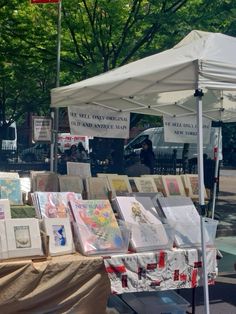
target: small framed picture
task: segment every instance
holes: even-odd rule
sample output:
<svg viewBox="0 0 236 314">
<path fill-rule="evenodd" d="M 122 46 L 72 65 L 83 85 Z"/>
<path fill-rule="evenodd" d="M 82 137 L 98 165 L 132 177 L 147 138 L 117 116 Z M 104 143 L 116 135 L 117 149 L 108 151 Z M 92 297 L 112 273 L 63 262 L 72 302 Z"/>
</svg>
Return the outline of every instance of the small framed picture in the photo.
<svg viewBox="0 0 236 314">
<path fill-rule="evenodd" d="M 157 189 L 154 181 L 152 177 L 137 177 L 139 178 L 134 178 L 135 183 L 139 192 L 146 193 L 150 193 L 157 192 Z"/>
<path fill-rule="evenodd" d="M 122 175 L 116 175 L 112 176 L 108 176 L 108 181 L 111 188 L 112 193 L 114 196 L 118 196 L 127 195 L 128 193 L 132 193 L 132 191 L 128 178 L 128 176 Z"/>
<path fill-rule="evenodd" d="M 183 183 L 181 177 L 177 175 L 165 175 L 167 176 L 162 176 L 163 184 L 164 184 L 165 192 L 166 196 L 186 196 L 186 195 Z"/>
<path fill-rule="evenodd" d="M 9 256 L 13 258 L 17 257 L 32 256 L 42 255 L 42 248 L 40 232 L 38 220 L 34 218 L 26 218 L 24 219 L 15 219 L 5 220 L 7 240 Z"/>
<path fill-rule="evenodd" d="M 155 184 L 157 191 L 163 193 L 163 195 L 166 195 L 165 190 L 165 188 L 162 177 L 164 176 L 161 175 L 145 175 L 141 177 L 148 177 L 152 178 Z"/>
<path fill-rule="evenodd" d="M 70 254 L 74 252 L 74 247 L 72 234 L 70 222 L 69 218 L 49 218 L 45 217 L 43 220 L 43 226 L 45 231 L 49 237 L 49 249 L 50 255 L 54 256 L 57 255 Z"/>
<path fill-rule="evenodd" d="M 198 174 L 186 174 L 185 177 L 186 186 L 188 189 L 189 193 L 189 197 L 193 199 L 198 199 L 199 195 L 199 189 L 198 178 Z M 206 200 L 207 196 L 205 188 L 204 189 L 204 196 Z"/>
</svg>

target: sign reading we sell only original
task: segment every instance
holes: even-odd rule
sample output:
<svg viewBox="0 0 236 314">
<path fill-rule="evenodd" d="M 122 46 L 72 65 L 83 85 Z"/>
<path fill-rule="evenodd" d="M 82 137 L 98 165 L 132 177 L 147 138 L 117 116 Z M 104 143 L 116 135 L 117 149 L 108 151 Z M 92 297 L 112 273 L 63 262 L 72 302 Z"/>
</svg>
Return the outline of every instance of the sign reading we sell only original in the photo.
<svg viewBox="0 0 236 314">
<path fill-rule="evenodd" d="M 164 131 L 164 138 L 165 142 L 186 143 L 197 143 L 197 136 L 198 132 L 197 127 L 196 116 L 178 117 L 174 117 L 165 116 L 163 117 Z M 207 118 L 203 117 L 202 126 L 203 124 L 203 140 L 204 144 L 208 144 L 210 142 L 211 124 L 211 120 Z"/>
<path fill-rule="evenodd" d="M 70 134 L 81 134 L 89 136 L 103 137 L 108 138 L 129 138 L 129 132 L 130 114 L 126 112 L 120 112 L 105 108 L 94 105 L 82 105 L 80 106 L 72 106 L 68 107 L 68 111 L 70 128 Z"/>
</svg>

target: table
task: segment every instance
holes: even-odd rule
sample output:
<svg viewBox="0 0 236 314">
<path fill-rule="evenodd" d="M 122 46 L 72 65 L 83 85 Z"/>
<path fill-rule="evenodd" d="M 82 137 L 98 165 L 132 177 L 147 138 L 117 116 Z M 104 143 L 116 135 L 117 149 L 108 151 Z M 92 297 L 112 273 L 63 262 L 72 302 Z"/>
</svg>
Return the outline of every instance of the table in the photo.
<svg viewBox="0 0 236 314">
<path fill-rule="evenodd" d="M 166 250 L 154 252 L 147 252 L 131 254 L 125 254 L 115 255 L 105 258 L 104 261 L 107 273 L 110 280 L 112 292 L 118 294 L 130 292 L 166 290 L 188 288 L 195 288 L 203 283 L 202 261 L 200 249 L 190 248 L 192 249 L 180 249 Z M 216 257 L 216 248 L 207 248 L 207 264 L 208 280 L 209 284 L 214 284 L 217 270 Z"/>
<path fill-rule="evenodd" d="M 153 252 L 114 255 L 107 257 L 87 257 L 76 254 L 54 257 L 43 261 L 27 260 L 12 260 L 0 262 L 0 309 L 3 314 L 42 314 L 51 313 L 55 314 L 66 313 L 89 314 L 105 314 L 106 303 L 111 291 L 115 293 L 123 293 L 139 291 L 149 291 L 188 288 L 192 288 L 201 284 L 201 252 L 196 249 L 178 249 Z M 209 283 L 213 284 L 216 276 L 216 248 L 207 249 L 207 266 L 209 277 Z"/>
<path fill-rule="evenodd" d="M 104 314 L 108 297 L 110 294 L 110 283 L 105 271 L 103 260 L 101 257 L 85 257 L 78 254 L 69 255 L 54 257 L 48 260 L 38 262 L 30 260 L 12 261 L 0 262 L 0 312 L 6 314 L 15 314 L 19 313 L 23 314 L 42 314 L 51 313 L 55 314 L 64 313 L 95 314 Z"/>
</svg>

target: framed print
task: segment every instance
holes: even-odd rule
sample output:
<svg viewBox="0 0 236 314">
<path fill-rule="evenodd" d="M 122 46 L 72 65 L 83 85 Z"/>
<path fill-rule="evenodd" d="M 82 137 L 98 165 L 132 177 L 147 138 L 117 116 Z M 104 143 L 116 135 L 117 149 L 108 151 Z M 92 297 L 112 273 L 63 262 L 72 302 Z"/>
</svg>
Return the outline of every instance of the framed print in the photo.
<svg viewBox="0 0 236 314">
<path fill-rule="evenodd" d="M 144 175 L 141 177 L 148 177 L 152 178 L 155 184 L 157 191 L 163 193 L 165 195 L 166 195 L 165 192 L 165 187 L 163 181 L 163 176 L 161 175 Z"/>
<path fill-rule="evenodd" d="M 70 254 L 74 252 L 74 247 L 72 234 L 70 222 L 69 218 L 44 218 L 43 223 L 45 232 L 46 232 L 49 237 L 49 249 L 50 255 L 54 256 L 57 255 Z"/>
<path fill-rule="evenodd" d="M 130 197 L 118 196 L 113 201 L 115 207 L 121 219 L 122 219 L 127 223 L 131 230 L 131 245 L 133 250 L 138 252 L 139 251 L 149 250 L 156 249 L 163 245 L 164 246 L 168 246 L 169 240 L 163 225 L 157 216 L 155 212 L 154 205 L 149 198 L 141 201 L 147 204 L 148 209 L 144 208 L 143 204 L 139 200 L 134 197 Z"/>
<path fill-rule="evenodd" d="M 104 178 L 100 177 L 90 177 L 85 180 L 85 182 L 87 195 L 89 200 L 94 199 L 108 199 L 108 184 L 107 179 L 105 176 Z"/>
<path fill-rule="evenodd" d="M 67 175 L 75 175 L 80 177 L 83 178 L 91 177 L 91 167 L 90 163 L 74 162 L 67 162 Z"/>
<path fill-rule="evenodd" d="M 169 224 L 174 227 L 175 233 L 175 239 L 176 245 L 182 247 L 187 246 L 191 246 L 191 244 L 196 244 L 201 242 L 200 222 L 200 218 L 199 214 L 190 197 L 178 196 L 170 196 L 166 197 L 158 197 L 158 201 L 166 217 Z M 206 233 L 206 240 L 208 237 Z"/>
<path fill-rule="evenodd" d="M 17 219 L 5 220 L 7 240 L 8 250 L 9 257 L 15 258 L 16 257 L 33 256 L 38 255 L 42 255 L 42 249 L 40 233 L 39 224 L 37 219 L 33 218 L 27 218 L 23 219 Z"/>
<path fill-rule="evenodd" d="M 150 193 L 157 192 L 157 189 L 154 181 L 152 177 L 138 177 L 134 178 L 135 183 L 139 192 L 146 193 Z"/>
<path fill-rule="evenodd" d="M 83 180 L 82 178 L 78 176 L 66 175 L 60 175 L 58 176 L 59 182 L 60 192 L 69 192 L 82 193 L 84 190 Z"/>
<path fill-rule="evenodd" d="M 103 252 L 113 252 L 120 251 L 123 247 L 123 240 L 122 235 L 111 206 L 109 200 L 78 200 L 78 201 L 70 203 L 74 218 L 75 218 L 74 229 L 76 237 L 76 242 L 78 243 L 81 250 L 83 254 L 88 255 L 95 254 L 99 254 Z"/>
<path fill-rule="evenodd" d="M 9 199 L 11 205 L 22 205 L 22 196 L 20 179 L 18 178 L 0 178 L 0 198 L 5 199 Z"/>
<path fill-rule="evenodd" d="M 43 173 L 38 172 L 38 174 L 36 171 L 34 181 L 35 179 L 35 183 L 33 184 L 35 189 L 34 191 L 49 192 L 56 192 L 59 190 L 59 186 L 58 177 L 56 173 L 48 172 Z M 33 173 L 32 176 L 34 175 Z"/>
<path fill-rule="evenodd" d="M 164 188 L 165 186 L 165 192 L 167 196 L 186 196 L 186 195 L 183 183 L 180 176 L 176 175 L 167 175 L 162 177 Z"/>
<path fill-rule="evenodd" d="M 36 199 L 36 206 L 38 206 L 38 211 L 40 214 L 39 218 L 43 217 L 54 218 L 64 218 L 69 217 L 69 202 L 72 200 L 76 200 L 82 198 L 81 194 L 80 193 L 68 192 L 35 192 L 34 195 Z"/>
<path fill-rule="evenodd" d="M 129 193 L 132 193 L 132 191 L 128 178 L 128 176 L 124 175 L 120 175 L 110 176 L 109 174 L 108 179 L 109 185 L 110 185 L 113 196 L 117 196 L 126 195 Z"/>
<path fill-rule="evenodd" d="M 199 194 L 198 174 L 187 174 L 185 175 L 186 185 L 189 191 L 189 197 L 193 199 L 198 199 L 199 195 L 198 192 Z M 207 196 L 205 188 L 204 189 L 204 197 L 207 198 Z"/>
</svg>

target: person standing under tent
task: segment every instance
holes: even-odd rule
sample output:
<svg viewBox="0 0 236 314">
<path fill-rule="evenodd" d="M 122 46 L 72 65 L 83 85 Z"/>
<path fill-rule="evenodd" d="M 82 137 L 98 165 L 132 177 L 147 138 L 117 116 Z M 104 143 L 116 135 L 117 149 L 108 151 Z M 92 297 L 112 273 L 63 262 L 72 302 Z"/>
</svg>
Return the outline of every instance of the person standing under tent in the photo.
<svg viewBox="0 0 236 314">
<path fill-rule="evenodd" d="M 152 146 L 152 141 L 148 139 L 147 139 L 143 142 L 142 147 L 142 149 L 140 153 L 140 159 L 141 163 L 145 165 L 145 166 L 149 168 L 150 174 L 152 174 L 154 173 L 155 161 L 155 157 Z"/>
<path fill-rule="evenodd" d="M 88 156 L 86 151 L 82 143 L 80 142 L 79 141 L 77 148 L 77 160 L 80 161 L 84 161 L 88 159 Z"/>
</svg>

